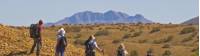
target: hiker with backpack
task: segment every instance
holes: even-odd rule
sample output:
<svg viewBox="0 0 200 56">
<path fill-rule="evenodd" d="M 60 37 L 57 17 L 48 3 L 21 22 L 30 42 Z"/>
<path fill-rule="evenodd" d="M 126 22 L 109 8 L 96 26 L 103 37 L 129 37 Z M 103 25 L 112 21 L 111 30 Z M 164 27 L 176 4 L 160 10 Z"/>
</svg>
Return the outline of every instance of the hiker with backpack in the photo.
<svg viewBox="0 0 200 56">
<path fill-rule="evenodd" d="M 65 47 L 67 46 L 67 41 L 65 36 L 65 32 L 64 28 L 60 28 L 58 31 L 57 37 L 57 41 L 56 48 L 55 56 L 60 56 L 58 55 L 63 56 L 64 56 Z"/>
<path fill-rule="evenodd" d="M 96 47 L 99 51 L 103 52 L 104 51 L 100 48 L 98 46 L 94 36 L 92 34 L 87 41 L 86 39 L 85 46 L 86 50 L 85 51 L 86 56 L 95 56 L 95 50 L 94 50 Z"/>
<path fill-rule="evenodd" d="M 40 21 L 36 24 L 31 24 L 30 29 L 30 36 L 33 40 L 34 42 L 32 46 L 31 50 L 29 54 L 33 53 L 33 52 L 36 47 L 36 55 L 39 56 L 40 52 L 40 48 L 42 45 L 41 39 L 42 41 L 41 37 L 42 39 L 41 34 L 43 27 L 43 21 L 42 20 L 38 20 Z"/>
<path fill-rule="evenodd" d="M 125 48 L 124 44 L 122 42 L 118 48 L 117 52 L 117 56 L 126 56 L 128 53 Z"/>
</svg>

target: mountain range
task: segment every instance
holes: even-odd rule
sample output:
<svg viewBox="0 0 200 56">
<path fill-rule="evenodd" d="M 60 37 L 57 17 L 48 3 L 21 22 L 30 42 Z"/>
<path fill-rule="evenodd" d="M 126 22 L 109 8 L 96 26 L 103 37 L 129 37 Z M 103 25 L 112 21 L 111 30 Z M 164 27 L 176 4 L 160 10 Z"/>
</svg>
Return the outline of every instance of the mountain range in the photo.
<svg viewBox="0 0 200 56">
<path fill-rule="evenodd" d="M 142 15 L 141 14 L 137 14 L 133 16 L 131 16 L 127 14 L 122 12 L 118 12 L 111 10 L 108 11 L 104 13 L 97 12 L 87 11 L 75 13 L 75 14 L 69 17 L 67 17 L 54 23 L 48 23 L 45 25 L 56 25 L 71 24 L 98 24 L 107 23 L 105 24 L 109 23 L 107 24 L 113 23 L 111 24 L 115 23 L 113 24 L 118 23 L 139 23 L 137 22 L 146 23 L 154 23 L 150 20 L 149 20 Z"/>
<path fill-rule="evenodd" d="M 196 17 L 195 17 L 184 22 L 181 24 L 192 24 L 199 25 L 199 16 L 198 16 Z"/>
</svg>

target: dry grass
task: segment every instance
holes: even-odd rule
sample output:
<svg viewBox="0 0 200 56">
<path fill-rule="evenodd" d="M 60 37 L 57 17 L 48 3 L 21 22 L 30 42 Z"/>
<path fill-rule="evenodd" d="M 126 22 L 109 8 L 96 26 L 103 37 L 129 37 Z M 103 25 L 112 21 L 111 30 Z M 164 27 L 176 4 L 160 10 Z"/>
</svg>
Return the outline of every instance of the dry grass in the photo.
<svg viewBox="0 0 200 56">
<path fill-rule="evenodd" d="M 198 31 L 198 25 L 183 25 L 163 24 L 116 24 L 113 25 L 66 25 L 61 27 L 64 27 L 66 29 L 67 33 L 68 40 L 71 45 L 68 49 L 72 51 L 67 51 L 66 55 L 68 53 L 72 54 L 72 56 L 82 56 L 84 53 L 84 47 L 82 44 L 90 35 L 94 35 L 98 33 L 96 32 L 102 31 L 99 36 L 96 36 L 97 41 L 101 48 L 103 48 L 105 51 L 105 55 L 112 56 L 116 55 L 116 50 L 119 45 L 119 43 L 123 42 L 125 45 L 129 53 L 129 55 L 133 52 L 134 54 L 136 50 L 138 56 L 145 56 L 147 51 L 149 48 L 153 49 L 153 54 L 156 56 L 161 56 L 168 50 L 170 51 L 172 56 L 192 56 L 195 52 L 190 51 L 194 49 L 194 47 L 198 47 L 198 39 L 195 37 L 200 36 L 197 34 L 199 33 L 192 30 L 192 33 L 190 30 L 190 33 L 180 34 L 181 30 L 188 27 L 194 27 L 196 31 L 197 29 Z M 58 26 L 54 27 L 49 27 L 45 29 L 43 33 L 44 39 L 49 41 L 43 43 L 46 45 L 51 44 L 47 42 L 55 43 L 55 39 L 56 37 L 55 35 L 58 28 L 62 26 Z M 20 42 L 18 43 L 27 43 L 28 46 L 25 48 L 18 48 L 18 49 L 25 50 L 30 49 L 30 41 L 32 41 L 28 36 L 25 36 L 26 40 L 21 42 L 22 37 L 18 36 L 19 40 L 15 40 Z M 27 33 L 27 29 L 23 28 L 17 29 L 13 28 L 8 31 L 4 31 L 9 33 L 10 30 L 17 31 L 11 34 L 24 35 L 21 33 L 16 33 L 19 32 L 24 31 L 24 33 Z M 0 36 L 5 38 L 5 39 L 9 38 L 13 38 L 15 37 L 5 36 L 3 32 Z M 56 44 L 52 44 L 48 46 L 48 49 L 54 49 L 54 45 Z M 47 51 L 44 53 L 49 53 L 53 54 L 55 52 L 53 51 Z M 186 40 L 183 40 L 188 38 L 192 38 L 188 40 L 190 41 L 184 41 Z M 155 40 L 161 43 L 158 44 L 153 42 L 156 41 Z M 0 42 L 1 44 L 2 46 L 4 42 Z M 171 46 L 170 47 L 166 46 L 166 44 Z M 15 42 L 12 46 L 16 45 L 17 43 L 15 45 Z M 2 51 L 2 48 L 0 48 L 0 51 Z M 163 48 L 163 46 L 166 47 L 168 48 Z M 16 49 L 13 49 L 13 51 L 16 50 Z M 16 46 L 20 46 L 22 45 L 18 45 Z M 27 45 L 23 45 L 21 46 L 25 46 Z M 9 48 L 11 47 L 6 47 Z M 6 52 L 9 53 L 11 52 Z"/>
</svg>

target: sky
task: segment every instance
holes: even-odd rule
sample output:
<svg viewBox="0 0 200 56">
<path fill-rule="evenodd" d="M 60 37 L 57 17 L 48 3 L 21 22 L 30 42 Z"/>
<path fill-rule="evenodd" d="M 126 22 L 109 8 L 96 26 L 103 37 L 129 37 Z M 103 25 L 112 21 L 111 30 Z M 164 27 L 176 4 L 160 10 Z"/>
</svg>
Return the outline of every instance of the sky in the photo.
<svg viewBox="0 0 200 56">
<path fill-rule="evenodd" d="M 45 22 L 55 22 L 65 18 L 65 17 L 69 17 L 73 15 L 74 13 L 86 11 L 101 12 L 103 13 L 109 10 L 111 10 L 123 12 L 133 16 L 136 14 L 141 14 L 146 18 L 155 22 L 166 23 L 172 22 L 173 23 L 180 23 L 184 21 L 188 20 L 199 15 L 199 7 L 198 0 L 0 0 L 0 23 L 6 24 L 9 25 L 21 26 L 25 25 L 29 25 L 36 22 L 41 19 Z"/>
</svg>

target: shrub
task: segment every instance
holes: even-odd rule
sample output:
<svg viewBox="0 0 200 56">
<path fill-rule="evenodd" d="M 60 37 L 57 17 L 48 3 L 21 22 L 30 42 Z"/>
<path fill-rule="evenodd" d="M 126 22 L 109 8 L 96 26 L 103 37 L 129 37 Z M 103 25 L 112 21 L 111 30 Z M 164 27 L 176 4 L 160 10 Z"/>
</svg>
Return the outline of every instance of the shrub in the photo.
<svg viewBox="0 0 200 56">
<path fill-rule="evenodd" d="M 181 41 L 183 42 L 187 42 L 192 40 L 194 38 L 190 36 L 190 37 L 185 38 Z"/>
<path fill-rule="evenodd" d="M 136 50 L 132 50 L 130 54 L 130 56 L 139 56 L 137 51 Z"/>
<path fill-rule="evenodd" d="M 195 51 L 195 53 L 191 56 L 199 56 L 199 51 Z"/>
<path fill-rule="evenodd" d="M 81 31 L 81 27 L 75 26 L 77 27 L 74 26 L 72 27 L 65 27 L 65 30 L 68 32 L 80 32 Z"/>
<path fill-rule="evenodd" d="M 195 31 L 197 30 L 193 27 L 185 27 L 187 28 L 183 28 L 180 33 L 181 34 L 185 34 L 190 33 Z"/>
<path fill-rule="evenodd" d="M 171 41 L 173 38 L 173 36 L 168 36 L 167 38 L 163 39 L 164 44 L 165 43 Z"/>
<path fill-rule="evenodd" d="M 95 34 L 95 36 L 105 36 L 109 35 L 109 31 L 107 30 L 99 30 L 101 31 L 97 31 Z"/>
<path fill-rule="evenodd" d="M 81 34 L 77 34 L 74 38 L 76 39 L 81 37 L 82 35 Z"/>
<path fill-rule="evenodd" d="M 122 41 L 120 40 L 113 40 L 112 43 L 117 44 L 115 43 L 120 43 Z"/>
<path fill-rule="evenodd" d="M 84 45 L 85 41 L 85 40 L 80 39 L 76 39 L 74 42 L 75 44 Z"/>
<path fill-rule="evenodd" d="M 142 31 L 138 31 L 140 32 L 135 32 L 132 37 L 136 37 L 141 35 L 142 33 Z"/>
<path fill-rule="evenodd" d="M 162 42 L 159 40 L 154 40 L 153 43 L 156 44 L 160 44 Z"/>
<path fill-rule="evenodd" d="M 173 54 L 168 50 L 167 50 L 161 55 L 164 56 L 171 56 Z"/>
<path fill-rule="evenodd" d="M 169 36 L 166 38 L 161 39 L 157 40 L 152 41 L 156 44 L 165 43 L 170 42 L 173 38 L 173 36 Z"/>
<path fill-rule="evenodd" d="M 164 44 L 162 48 L 170 48 L 170 45 L 168 44 Z"/>
<path fill-rule="evenodd" d="M 72 32 L 80 32 L 81 31 L 81 27 L 73 27 L 72 30 L 73 28 Z"/>
<path fill-rule="evenodd" d="M 121 38 L 126 39 L 128 38 L 132 35 L 130 34 L 126 34 Z"/>
<path fill-rule="evenodd" d="M 137 42 L 142 43 L 146 43 L 148 41 L 146 40 L 140 40 Z"/>
<path fill-rule="evenodd" d="M 160 28 L 156 27 L 154 28 L 149 32 L 152 33 L 160 31 Z"/>
</svg>

